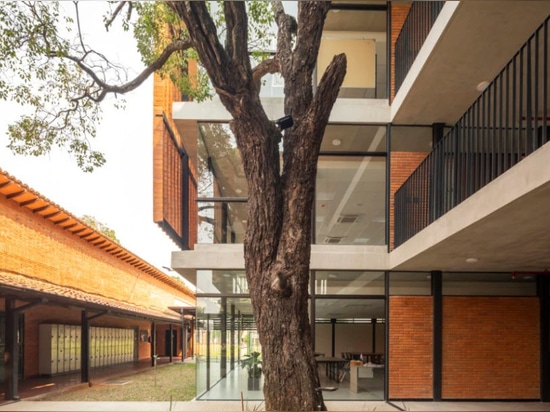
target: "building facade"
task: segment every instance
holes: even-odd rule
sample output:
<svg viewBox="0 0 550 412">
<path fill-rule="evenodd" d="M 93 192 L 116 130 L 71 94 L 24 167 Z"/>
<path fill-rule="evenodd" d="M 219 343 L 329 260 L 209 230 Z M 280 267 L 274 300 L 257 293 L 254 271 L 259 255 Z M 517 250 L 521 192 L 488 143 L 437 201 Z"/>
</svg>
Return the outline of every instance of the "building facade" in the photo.
<svg viewBox="0 0 550 412">
<path fill-rule="evenodd" d="M 339 390 L 325 394 L 327 399 L 354 400 L 426 399 L 431 400 L 550 400 L 549 306 L 550 222 L 543 211 L 550 200 L 549 132 L 550 120 L 548 77 L 550 3 L 535 1 L 458 1 L 436 2 L 334 1 L 327 19 L 318 62 L 319 74 L 334 52 L 347 52 L 348 73 L 326 129 L 318 164 L 310 281 L 310 317 L 322 379 L 338 381 Z M 217 99 L 199 104 L 183 100 L 171 85 L 158 79 L 155 84 L 155 220 L 182 248 L 172 254 L 172 268 L 196 285 L 197 308 L 196 321 L 197 398 L 206 399 L 260 399 L 263 393 L 249 387 L 239 361 L 259 348 L 246 283 L 242 245 L 246 224 L 247 189 L 239 153 L 227 124 L 229 116 Z M 261 96 L 267 113 L 274 121 L 289 113 L 282 113 L 282 85 L 278 76 L 268 77 Z M 367 370 L 344 366 L 355 357 L 367 363 Z"/>
<path fill-rule="evenodd" d="M 18 399 L 20 380 L 79 373 L 81 382 L 90 382 L 96 371 L 143 361 L 152 365 L 156 356 L 167 357 L 170 362 L 176 357 L 184 358 L 192 353 L 191 322 L 187 317 L 193 316 L 195 303 L 194 293 L 180 281 L 170 277 L 4 171 L 0 169 L 0 303 L 4 309 L 0 314 L 0 381 L 3 399 Z"/>
</svg>

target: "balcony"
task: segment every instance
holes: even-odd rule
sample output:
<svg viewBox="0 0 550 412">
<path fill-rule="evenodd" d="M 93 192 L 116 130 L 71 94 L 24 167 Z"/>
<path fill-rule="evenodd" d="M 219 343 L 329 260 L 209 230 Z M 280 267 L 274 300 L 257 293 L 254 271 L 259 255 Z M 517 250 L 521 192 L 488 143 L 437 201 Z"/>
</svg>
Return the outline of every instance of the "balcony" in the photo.
<svg viewBox="0 0 550 412">
<path fill-rule="evenodd" d="M 549 180 L 541 153 L 548 153 L 547 143 L 550 138 L 550 116 L 548 76 L 550 44 L 548 17 L 490 83 L 479 85 L 484 89 L 479 97 L 457 122 L 451 130 L 434 148 L 432 152 L 395 194 L 395 246 L 411 244 L 408 240 L 414 237 L 419 242 L 424 242 L 417 235 L 429 232 L 442 242 L 435 247 L 433 236 L 427 247 L 434 246 L 430 256 L 435 257 L 434 250 L 439 249 L 437 268 L 445 265 L 441 256 L 451 253 L 448 246 L 452 241 L 441 236 L 445 231 L 450 238 L 462 239 L 451 251 L 460 256 L 460 250 L 469 250 L 461 255 L 480 254 L 482 250 L 491 250 L 490 256 L 485 256 L 486 262 L 493 262 L 486 269 L 500 269 L 499 265 L 515 261 L 515 267 L 534 267 L 547 260 L 530 240 L 536 239 L 547 246 L 550 221 L 541 218 L 536 208 L 549 200 L 548 194 Z M 488 245 L 506 244 L 499 249 L 491 249 Z M 422 253 L 417 252 L 413 260 L 420 262 Z M 492 210 L 486 215 L 481 210 Z M 481 208 L 482 201 L 488 204 Z"/>
</svg>

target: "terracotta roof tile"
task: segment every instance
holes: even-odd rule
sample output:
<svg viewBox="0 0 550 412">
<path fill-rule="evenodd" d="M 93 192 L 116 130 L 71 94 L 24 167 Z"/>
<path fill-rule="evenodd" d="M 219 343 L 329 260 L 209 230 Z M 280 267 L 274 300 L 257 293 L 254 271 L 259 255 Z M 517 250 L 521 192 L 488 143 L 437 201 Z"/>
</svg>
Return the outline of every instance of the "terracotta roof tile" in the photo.
<svg viewBox="0 0 550 412">
<path fill-rule="evenodd" d="M 18 291 L 27 296 L 36 294 L 36 297 L 46 297 L 53 301 L 57 300 L 61 303 L 68 300 L 72 301 L 73 304 L 80 304 L 85 307 L 108 310 L 117 313 L 135 315 L 135 316 L 179 322 L 181 317 L 168 307 L 162 309 L 143 307 L 75 289 L 58 285 L 26 276 L 12 271 L 0 270 L 0 291 L 9 292 L 16 290 L 15 295 Z"/>
</svg>

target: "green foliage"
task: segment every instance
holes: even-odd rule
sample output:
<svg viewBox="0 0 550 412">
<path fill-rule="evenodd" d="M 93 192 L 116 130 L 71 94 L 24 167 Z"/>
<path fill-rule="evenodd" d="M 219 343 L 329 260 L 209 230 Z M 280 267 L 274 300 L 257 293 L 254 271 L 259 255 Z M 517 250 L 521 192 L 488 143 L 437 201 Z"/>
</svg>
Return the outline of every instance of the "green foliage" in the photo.
<svg viewBox="0 0 550 412">
<path fill-rule="evenodd" d="M 101 118 L 101 108 L 89 99 L 80 99 L 90 86 L 90 81 L 86 74 L 69 60 L 65 59 L 74 49 L 74 45 L 59 35 L 62 29 L 70 33 L 71 18 L 62 16 L 57 2 L 3 2 L 0 8 L 0 99 L 15 102 L 25 107 L 27 114 L 8 128 L 9 139 L 8 147 L 17 154 L 38 156 L 48 153 L 54 146 L 66 148 L 75 158 L 79 166 L 86 172 L 104 164 L 106 158 L 100 153 L 92 150 L 89 139 L 95 137 L 95 126 Z"/>
<path fill-rule="evenodd" d="M 57 148 L 65 149 L 74 158 L 81 169 L 89 173 L 106 162 L 103 154 L 93 149 L 91 144 L 102 116 L 101 103 L 109 96 L 115 96 L 115 108 L 124 107 L 124 100 L 119 96 L 137 87 L 125 88 L 127 84 L 125 69 L 109 61 L 101 52 L 89 48 L 80 33 L 79 2 L 66 3 L 63 9 L 57 1 L 32 2 L 26 1 L 6 1 L 0 5 L 0 99 L 17 103 L 25 109 L 24 116 L 8 127 L 8 147 L 16 154 L 38 156 L 44 155 Z M 179 17 L 166 2 L 117 2 L 104 3 L 117 8 L 103 18 L 106 28 L 110 29 L 117 19 L 124 30 L 132 29 L 143 63 L 147 66 L 156 61 L 166 47 L 174 42 L 188 39 L 188 33 Z M 209 80 L 194 48 L 173 52 L 157 73 L 164 77 L 169 77 L 185 97 L 201 102 L 214 95 Z M 249 47 L 253 61 L 264 59 L 272 48 L 274 14 L 268 1 L 251 1 L 246 3 L 249 16 Z M 222 42 L 224 35 L 223 7 L 215 2 L 209 2 Z M 68 13 L 72 6 L 75 13 Z"/>
<path fill-rule="evenodd" d="M 144 2 L 138 2 L 134 4 L 139 16 L 134 25 L 134 36 L 137 41 L 137 48 L 141 55 L 144 64 L 149 65 L 157 59 L 165 48 L 175 40 L 184 40 L 188 38 L 187 30 L 177 14 L 163 2 L 148 3 Z M 195 49 L 190 48 L 172 54 L 168 60 L 157 73 L 163 78 L 168 77 L 179 89 L 183 95 L 197 101 L 203 101 L 213 96 L 206 73 L 200 68 L 194 73 L 189 72 L 189 67 L 192 62 L 200 62 Z"/>
<path fill-rule="evenodd" d="M 85 223 L 99 232 L 110 239 L 120 245 L 120 240 L 116 236 L 115 231 L 102 222 L 98 221 L 95 217 L 88 215 L 83 215 L 80 219 Z"/>
<path fill-rule="evenodd" d="M 246 368 L 248 372 L 248 378 L 257 378 L 261 377 L 262 371 L 262 366 L 261 368 L 262 363 L 260 359 L 262 353 L 254 351 L 241 360 L 241 368 Z"/>
</svg>

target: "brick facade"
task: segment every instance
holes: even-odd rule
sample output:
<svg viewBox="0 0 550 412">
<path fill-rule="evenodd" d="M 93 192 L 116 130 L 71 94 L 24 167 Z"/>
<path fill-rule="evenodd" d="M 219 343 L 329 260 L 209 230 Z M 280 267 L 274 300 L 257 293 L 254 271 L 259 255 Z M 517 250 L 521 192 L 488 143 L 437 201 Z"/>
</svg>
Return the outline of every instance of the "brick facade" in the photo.
<svg viewBox="0 0 550 412">
<path fill-rule="evenodd" d="M 182 100 L 181 94 L 169 79 L 155 75 L 154 84 L 154 91 L 153 170 L 153 218 L 155 223 L 167 222 L 180 238 L 187 236 L 187 247 L 193 249 L 197 236 L 196 174 L 196 168 L 193 162 L 182 163 L 179 153 L 183 149 L 192 160 L 197 147 L 191 147 L 188 143 L 184 145 L 183 140 L 178 131 L 183 128 L 189 131 L 189 136 L 197 136 L 197 121 L 191 121 L 182 122 L 185 126 L 177 127 L 172 117 L 172 103 Z M 182 180 L 187 172 L 187 167 L 189 167 L 188 181 L 183 184 Z M 188 190 L 183 197 L 183 187 L 188 186 Z M 188 220 L 185 220 L 185 209 L 188 209 Z M 187 204 L 183 203 L 187 197 Z"/>
<path fill-rule="evenodd" d="M 391 156 L 390 160 L 391 164 L 390 193 L 389 216 L 390 214 L 389 240 L 390 250 L 394 249 L 395 218 L 394 215 L 394 198 L 396 192 L 426 157 L 430 153 L 422 152 L 391 152 Z"/>
<path fill-rule="evenodd" d="M 447 399 L 540 399 L 539 299 L 532 297 L 443 297 L 443 367 L 442 398 Z"/>
<path fill-rule="evenodd" d="M 421 296 L 395 296 L 390 298 L 389 321 L 389 380 L 388 397 L 392 399 L 431 399 L 433 395 L 433 357 L 432 353 L 433 327 L 433 297 Z"/>
<path fill-rule="evenodd" d="M 18 274 L 20 279 L 27 278 L 41 280 L 52 284 L 89 292 L 107 298 L 132 304 L 145 309 L 152 309 L 164 313 L 168 302 L 172 303 L 176 298 L 191 305 L 195 303 L 190 291 L 177 290 L 162 281 L 123 261 L 52 223 L 13 202 L 2 197 L 0 201 L 0 269 L 6 272 Z"/>
</svg>

